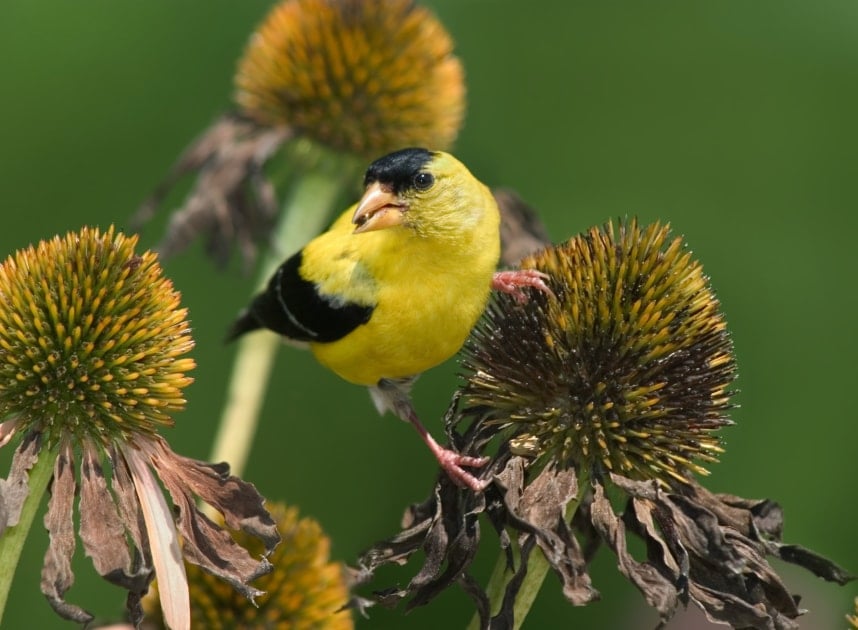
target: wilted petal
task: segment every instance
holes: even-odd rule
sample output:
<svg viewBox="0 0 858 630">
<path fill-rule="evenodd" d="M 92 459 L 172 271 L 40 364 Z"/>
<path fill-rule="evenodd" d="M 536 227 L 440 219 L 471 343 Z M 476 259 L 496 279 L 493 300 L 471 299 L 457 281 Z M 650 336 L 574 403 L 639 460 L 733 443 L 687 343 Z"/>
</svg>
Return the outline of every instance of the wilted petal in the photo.
<svg viewBox="0 0 858 630">
<path fill-rule="evenodd" d="M 41 440 L 38 433 L 32 433 L 26 437 L 15 451 L 7 479 L 0 479 L 0 526 L 0 535 L 2 535 L 6 528 L 14 526 L 18 523 L 23 504 L 29 493 L 29 471 L 37 461 L 41 444 Z"/>
<path fill-rule="evenodd" d="M 12 419 L 0 423 L 0 448 L 6 445 L 16 433 L 22 418 L 19 416 Z"/>
<path fill-rule="evenodd" d="M 88 623 L 93 617 L 82 609 L 65 601 L 64 595 L 74 582 L 74 576 L 71 565 L 75 544 L 73 513 L 73 503 L 75 495 L 75 478 L 72 446 L 66 441 L 61 447 L 54 468 L 54 472 L 47 512 L 44 519 L 44 523 L 49 535 L 49 544 L 44 561 L 41 579 L 41 590 L 55 611 L 64 618 L 81 623 Z"/>
<path fill-rule="evenodd" d="M 157 439 L 152 450 L 154 464 L 160 475 L 162 467 L 177 477 L 179 483 L 221 513 L 227 526 L 232 529 L 240 529 L 262 541 L 266 550 L 266 556 L 277 545 L 280 539 L 275 522 L 264 506 L 264 500 L 253 485 L 229 474 L 229 467 L 226 463 L 210 464 L 175 454 L 162 439 Z"/>
<path fill-rule="evenodd" d="M 406 610 L 428 603 L 462 575 L 470 565 L 477 551 L 480 535 L 478 515 L 485 510 L 485 497 L 481 494 L 462 493 L 453 483 L 446 480 L 440 485 L 436 498 L 440 506 L 440 515 L 444 518 L 436 518 L 425 540 L 424 549 L 426 560 L 423 567 L 412 580 L 408 588 L 414 595 L 408 603 Z"/>
<path fill-rule="evenodd" d="M 128 593 L 126 606 L 129 620 L 136 626 L 142 620 L 144 612 L 141 605 L 141 600 L 154 576 L 151 553 L 145 523 L 132 478 L 125 459 L 116 450 L 115 446 L 108 449 L 112 467 L 112 488 L 120 518 L 134 546 L 134 551 L 130 574 L 136 576 L 136 586 Z"/>
<path fill-rule="evenodd" d="M 145 455 L 130 445 L 122 445 L 122 453 L 129 466 L 140 503 L 151 546 L 152 559 L 159 585 L 160 600 L 165 621 L 172 630 L 185 630 L 190 628 L 190 610 L 188 584 L 173 517 L 157 482 L 151 472 Z"/>
<path fill-rule="evenodd" d="M 111 448 L 110 453 L 112 464 L 112 489 L 116 499 L 116 505 L 119 511 L 121 519 L 136 548 L 139 562 L 146 570 L 151 572 L 151 555 L 149 551 L 149 542 L 145 527 L 145 523 L 137 497 L 132 477 L 125 459 L 117 452 L 115 448 Z"/>
<path fill-rule="evenodd" d="M 619 569 L 643 594 L 648 604 L 658 611 L 663 623 L 670 619 L 678 603 L 678 597 L 676 586 L 664 576 L 658 572 L 657 568 L 648 562 L 638 562 L 629 554 L 626 543 L 625 526 L 615 513 L 610 502 L 606 497 L 601 483 L 593 482 L 593 499 L 590 507 L 592 523 L 602 538 L 617 556 Z"/>
<path fill-rule="evenodd" d="M 856 579 L 854 575 L 830 560 L 800 545 L 782 543 L 784 513 L 779 504 L 768 499 L 758 500 L 750 500 L 726 494 L 710 495 L 724 507 L 743 513 L 741 521 L 750 524 L 744 529 L 737 528 L 742 533 L 765 546 L 767 553 L 778 557 L 785 561 L 803 567 L 819 577 L 842 585 Z M 698 496 L 708 492 L 705 488 L 695 487 L 694 489 Z"/>
<path fill-rule="evenodd" d="M 675 576 L 680 570 L 678 586 L 687 589 L 690 599 L 702 609 L 710 620 L 738 627 L 756 628 L 761 630 L 798 628 L 798 624 L 793 620 L 803 612 L 765 556 L 796 552 L 796 562 L 823 577 L 843 583 L 852 577 L 837 565 L 801 547 L 782 544 L 779 539 L 783 526 L 781 509 L 776 503 L 766 500 L 749 500 L 734 496 L 713 494 L 692 479 L 671 489 L 658 489 L 651 483 L 630 480 L 613 474 L 611 480 L 630 495 L 635 518 L 626 513 L 626 518 L 647 542 L 651 560 L 666 574 Z M 653 553 L 657 542 L 661 553 Z"/>
<path fill-rule="evenodd" d="M 447 475 L 441 474 L 431 498 L 408 509 L 403 520 L 403 531 L 389 539 L 377 543 L 361 556 L 354 580 L 359 585 L 371 580 L 376 569 L 386 564 L 404 564 L 414 552 L 423 551 L 425 557 L 422 567 L 405 588 L 396 587 L 373 591 L 372 601 L 392 607 L 404 598 L 411 597 L 407 609 L 428 603 L 453 583 L 459 583 L 472 597 L 485 599 L 477 591 L 476 583 L 465 574 L 477 550 L 480 536 L 478 517 L 486 508 L 485 496 L 463 491 L 452 483 Z M 352 602 L 353 606 L 364 609 L 370 604 L 357 596 Z"/>
<path fill-rule="evenodd" d="M 591 579 L 586 571 L 586 561 L 578 543 L 565 520 L 565 513 L 570 502 L 577 498 L 579 490 L 578 481 L 574 469 L 558 470 L 551 466 L 547 467 L 528 485 L 524 486 L 524 457 L 512 457 L 498 479 L 506 490 L 504 499 L 508 513 L 516 527 L 527 534 L 522 545 L 522 554 L 531 544 L 531 537 L 536 541 L 552 568 L 561 580 L 565 597 L 575 605 L 585 605 L 599 598 L 599 592 L 592 587 Z M 521 565 L 526 565 L 528 555 L 522 555 Z M 517 579 L 515 575 L 510 585 Z"/>
<path fill-rule="evenodd" d="M 194 479 L 196 485 L 228 513 L 231 507 L 228 501 L 230 496 L 235 501 L 240 517 L 230 516 L 241 524 L 250 523 L 253 527 L 248 526 L 248 533 L 261 537 L 255 528 L 267 519 L 272 525 L 262 542 L 273 547 L 279 539 L 273 520 L 262 507 L 262 500 L 252 485 L 227 475 L 224 469 L 181 457 L 172 452 L 163 440 L 156 438 L 145 446 L 160 479 L 168 491 L 178 512 L 177 524 L 183 538 L 183 552 L 186 559 L 228 582 L 251 601 L 262 592 L 248 585 L 250 581 L 269 572 L 272 566 L 264 559 L 256 560 L 221 527 L 217 525 L 197 509 L 188 479 Z M 247 518 L 243 510 L 249 504 L 258 504 L 261 513 L 255 518 Z M 225 496 L 216 494 L 219 488 Z M 239 492 L 246 492 L 249 496 L 242 496 Z"/>
<path fill-rule="evenodd" d="M 183 250 L 201 233 L 207 237 L 206 249 L 220 265 L 227 263 L 231 245 L 237 242 L 242 252 L 246 267 L 253 263 L 256 251 L 256 241 L 276 216 L 277 206 L 272 187 L 262 175 L 264 165 L 277 149 L 294 134 L 288 128 L 259 126 L 238 114 L 229 113 L 222 116 L 186 150 L 172 167 L 166 178 L 141 206 L 132 221 L 137 226 L 150 219 L 180 178 L 193 171 L 199 172 L 195 185 L 182 207 L 172 215 L 167 232 L 158 249 L 164 258 Z"/>
<path fill-rule="evenodd" d="M 148 589 L 149 575 L 147 571 L 140 572 L 132 569 L 132 561 L 129 551 L 126 536 L 126 528 L 119 514 L 113 495 L 108 488 L 97 452 L 92 445 L 85 445 L 81 465 L 80 508 L 80 536 L 87 555 L 91 557 L 96 570 L 107 580 L 131 591 L 142 593 Z"/>
</svg>

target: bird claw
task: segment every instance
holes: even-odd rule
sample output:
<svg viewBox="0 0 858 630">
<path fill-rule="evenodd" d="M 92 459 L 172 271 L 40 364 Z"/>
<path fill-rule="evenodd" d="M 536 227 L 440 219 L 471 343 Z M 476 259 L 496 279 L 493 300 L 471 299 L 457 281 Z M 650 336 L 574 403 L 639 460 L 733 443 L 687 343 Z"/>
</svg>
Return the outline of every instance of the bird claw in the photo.
<svg viewBox="0 0 858 630">
<path fill-rule="evenodd" d="M 435 453 L 437 459 L 441 467 L 456 485 L 469 488 L 475 492 L 483 492 L 488 485 L 490 481 L 482 481 L 463 469 L 462 466 L 475 467 L 482 467 L 490 461 L 490 457 L 475 457 L 463 455 L 451 450 L 444 448 L 440 448 Z"/>
<path fill-rule="evenodd" d="M 521 269 L 495 272 L 492 279 L 492 288 L 511 295 L 519 305 L 529 302 L 529 295 L 522 290 L 526 287 L 534 288 L 550 296 L 555 295 L 545 282 L 551 276 L 534 269 Z"/>
</svg>

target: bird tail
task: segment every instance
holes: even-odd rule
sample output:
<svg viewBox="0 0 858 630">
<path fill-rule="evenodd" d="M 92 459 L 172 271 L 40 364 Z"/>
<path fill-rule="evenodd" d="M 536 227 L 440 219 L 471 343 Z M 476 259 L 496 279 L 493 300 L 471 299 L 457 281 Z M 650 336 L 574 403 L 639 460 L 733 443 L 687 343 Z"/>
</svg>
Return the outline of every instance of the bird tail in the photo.
<svg viewBox="0 0 858 630">
<path fill-rule="evenodd" d="M 261 328 L 262 327 L 257 318 L 253 316 L 249 309 L 244 309 L 232 324 L 227 332 L 224 341 L 226 343 L 233 341 L 244 334 Z"/>
</svg>

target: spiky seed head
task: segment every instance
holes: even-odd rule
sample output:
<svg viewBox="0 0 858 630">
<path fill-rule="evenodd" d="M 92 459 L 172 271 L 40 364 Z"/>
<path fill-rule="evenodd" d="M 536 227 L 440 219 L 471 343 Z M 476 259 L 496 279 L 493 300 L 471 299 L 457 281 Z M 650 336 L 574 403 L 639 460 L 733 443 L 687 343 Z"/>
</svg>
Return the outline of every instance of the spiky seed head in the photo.
<svg viewBox="0 0 858 630">
<path fill-rule="evenodd" d="M 342 565 L 329 560 L 330 542 L 316 520 L 299 516 L 298 509 L 275 502 L 267 505 L 281 536 L 281 542 L 267 558 L 275 566 L 272 572 L 255 580 L 253 585 L 265 592 L 252 604 L 228 585 L 195 565 L 187 565 L 187 572 L 191 596 L 191 627 L 218 630 L 228 628 L 322 628 L 329 630 L 351 630 L 354 625 L 350 611 L 345 609 L 349 596 Z M 156 592 L 151 592 L 142 602 L 150 620 L 143 628 L 162 628 L 163 624 L 157 602 Z M 253 553 L 260 553 L 264 550 L 257 540 L 243 532 L 237 532 L 236 540 Z"/>
<path fill-rule="evenodd" d="M 252 37 L 238 68 L 236 101 L 246 114 L 261 124 L 272 126 L 286 125 L 335 149 L 373 158 L 404 146 L 427 146 L 436 149 L 448 149 L 457 134 L 463 120 L 465 96 L 463 69 L 459 60 L 452 54 L 453 42 L 443 26 L 429 11 L 410 0 L 286 0 L 276 5 Z"/>
<path fill-rule="evenodd" d="M 112 226 L 105 233 L 91 227 L 31 246 L 8 257 L 0 266 L 0 416 L 17 415 L 54 439 L 62 435 L 105 440 L 140 432 L 152 433 L 157 426 L 171 423 L 170 414 L 185 407 L 181 391 L 193 380 L 184 374 L 195 366 L 193 360 L 184 356 L 193 346 L 185 309 L 179 307 L 179 295 L 164 276 L 153 252 L 135 253 L 137 238 L 116 233 Z"/>
<path fill-rule="evenodd" d="M 593 467 L 631 477 L 684 480 L 688 472 L 707 473 L 700 462 L 714 462 L 723 449 L 715 430 L 729 423 L 730 389 L 736 373 L 732 344 L 717 300 L 699 263 L 684 249 L 680 238 L 669 239 L 669 227 L 655 223 L 643 229 L 634 220 L 597 228 L 525 259 L 521 266 L 547 272 L 556 298 L 537 295 L 522 307 L 503 294 L 492 303 L 465 346 L 464 363 L 469 372 L 464 392 L 469 403 L 488 406 L 492 421 L 513 428 L 512 451 L 569 466 Z"/>
</svg>

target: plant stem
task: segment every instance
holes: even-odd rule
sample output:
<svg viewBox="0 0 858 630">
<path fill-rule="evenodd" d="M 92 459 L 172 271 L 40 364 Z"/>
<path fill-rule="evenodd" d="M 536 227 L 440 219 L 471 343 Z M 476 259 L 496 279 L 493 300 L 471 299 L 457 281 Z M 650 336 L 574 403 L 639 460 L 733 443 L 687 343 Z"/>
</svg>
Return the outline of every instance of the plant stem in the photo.
<svg viewBox="0 0 858 630">
<path fill-rule="evenodd" d="M 45 448 L 39 452 L 36 462 L 30 469 L 28 475 L 28 493 L 22 507 L 18 522 L 15 526 L 8 528 L 0 539 L 0 623 L 3 616 L 10 589 L 24 544 L 53 473 L 59 445 L 52 449 Z"/>
<path fill-rule="evenodd" d="M 517 630 L 521 627 L 535 600 L 550 566 L 538 545 L 531 553 L 528 559 L 527 572 L 516 595 L 514 610 L 513 630 Z M 486 594 L 490 602 L 490 614 L 495 615 L 500 609 L 508 583 L 512 576 L 508 571 L 506 554 L 501 552 L 486 589 Z M 579 476 L 578 496 L 567 504 L 564 516 L 566 522 L 570 523 L 574 516 L 589 487 L 589 478 L 585 471 Z M 512 546 L 514 563 L 520 562 L 520 549 L 517 539 L 512 539 Z M 468 626 L 468 630 L 479 630 L 480 626 L 479 616 L 475 615 Z"/>
<path fill-rule="evenodd" d="M 257 427 L 259 412 L 263 402 L 272 366 L 281 341 L 277 335 L 264 331 L 243 337 L 240 341 L 227 394 L 227 399 L 211 455 L 210 461 L 229 463 L 232 474 L 239 476 L 243 474 Z M 293 184 L 291 195 L 285 202 L 280 222 L 276 229 L 274 250 L 269 253 L 263 263 L 256 287 L 260 290 L 285 257 L 291 255 L 317 234 L 329 222 L 336 203 L 345 189 L 355 181 L 355 170 L 350 160 L 330 158 L 308 171 Z"/>
</svg>

